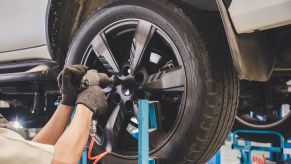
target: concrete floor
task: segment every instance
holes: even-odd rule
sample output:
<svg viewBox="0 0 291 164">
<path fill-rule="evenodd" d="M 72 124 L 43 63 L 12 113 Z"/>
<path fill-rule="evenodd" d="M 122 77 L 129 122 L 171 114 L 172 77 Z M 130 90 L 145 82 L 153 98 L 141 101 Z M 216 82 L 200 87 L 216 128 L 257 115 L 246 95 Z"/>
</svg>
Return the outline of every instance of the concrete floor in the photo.
<svg viewBox="0 0 291 164">
<path fill-rule="evenodd" d="M 222 147 L 220 151 L 221 151 L 221 164 L 237 164 L 241 163 L 239 162 L 239 158 L 240 154 L 239 151 L 235 150 L 232 150 L 231 147 L 231 143 L 230 141 L 226 141 L 224 145 Z"/>
</svg>

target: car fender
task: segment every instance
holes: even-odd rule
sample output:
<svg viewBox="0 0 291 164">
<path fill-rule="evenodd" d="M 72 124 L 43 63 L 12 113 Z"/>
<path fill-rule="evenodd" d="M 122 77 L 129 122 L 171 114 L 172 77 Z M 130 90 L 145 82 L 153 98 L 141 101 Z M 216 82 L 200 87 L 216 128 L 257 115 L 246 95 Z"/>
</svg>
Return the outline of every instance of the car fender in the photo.
<svg viewBox="0 0 291 164">
<path fill-rule="evenodd" d="M 225 29 L 229 44 L 234 66 L 237 72 L 240 79 L 255 81 L 266 81 L 270 78 L 273 68 L 275 61 L 275 56 L 278 52 L 276 50 L 275 45 L 275 41 L 273 33 L 269 30 L 247 34 L 240 34 L 238 35 L 233 27 L 232 23 L 227 10 L 224 4 L 223 0 L 216 0 L 219 10 Z"/>
</svg>

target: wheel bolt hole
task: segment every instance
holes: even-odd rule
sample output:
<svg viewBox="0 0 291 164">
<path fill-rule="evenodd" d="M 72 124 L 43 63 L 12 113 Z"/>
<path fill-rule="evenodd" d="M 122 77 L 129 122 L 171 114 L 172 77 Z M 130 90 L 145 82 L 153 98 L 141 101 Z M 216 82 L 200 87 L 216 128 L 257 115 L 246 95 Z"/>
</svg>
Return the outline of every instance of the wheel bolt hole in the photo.
<svg viewBox="0 0 291 164">
<path fill-rule="evenodd" d="M 126 96 L 128 96 L 132 94 L 132 90 L 127 86 L 123 85 L 121 89 L 122 89 L 122 93 Z"/>
<path fill-rule="evenodd" d="M 131 73 L 130 68 L 129 66 L 126 66 L 124 67 L 122 72 L 124 76 L 127 76 Z"/>
<path fill-rule="evenodd" d="M 144 75 L 141 73 L 137 73 L 137 75 L 135 77 L 136 82 L 138 83 L 142 83 L 144 80 Z"/>
<path fill-rule="evenodd" d="M 129 100 L 125 102 L 125 108 L 128 110 L 132 110 L 133 108 L 133 102 Z"/>
<path fill-rule="evenodd" d="M 117 94 L 114 94 L 113 98 L 113 102 L 117 104 L 121 101 L 121 99 L 120 95 L 116 93 Z"/>
</svg>

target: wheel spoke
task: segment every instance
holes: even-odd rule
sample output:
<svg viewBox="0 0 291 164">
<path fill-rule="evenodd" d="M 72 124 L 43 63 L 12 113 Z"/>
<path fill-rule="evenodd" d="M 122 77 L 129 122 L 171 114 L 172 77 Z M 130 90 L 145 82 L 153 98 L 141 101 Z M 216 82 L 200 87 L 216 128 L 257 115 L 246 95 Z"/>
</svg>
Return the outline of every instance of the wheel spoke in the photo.
<svg viewBox="0 0 291 164">
<path fill-rule="evenodd" d="M 159 73 L 152 74 L 145 79 L 141 87 L 142 90 L 147 91 L 175 91 L 182 92 L 184 91 L 185 79 L 184 70 L 181 68 L 183 67 L 175 67 L 175 68 L 168 70 L 157 72 Z"/>
<path fill-rule="evenodd" d="M 93 40 L 91 44 L 93 48 L 93 49 L 101 63 L 102 63 L 109 73 L 116 74 L 120 72 L 120 69 L 117 62 L 116 61 L 108 45 L 108 43 L 106 39 L 106 37 L 104 33 L 100 33 L 102 34 L 97 35 Z"/>
<path fill-rule="evenodd" d="M 130 67 L 133 74 L 135 73 L 139 66 L 145 50 L 154 33 L 156 29 L 155 28 L 151 23 L 143 20 L 140 20 L 136 30 L 135 35 L 133 39 L 131 50 L 130 61 Z"/>
<path fill-rule="evenodd" d="M 108 120 L 106 126 L 105 125 L 105 130 L 103 135 L 104 141 L 102 146 L 106 151 L 111 152 L 115 149 L 117 140 L 118 140 L 119 135 L 123 128 L 125 121 L 125 109 L 123 103 L 121 103 L 116 106 Z"/>
<path fill-rule="evenodd" d="M 91 53 L 93 50 L 92 46 L 89 46 L 85 52 L 84 54 L 84 58 L 82 60 L 82 64 L 87 65 L 88 59 L 89 58 Z"/>
</svg>

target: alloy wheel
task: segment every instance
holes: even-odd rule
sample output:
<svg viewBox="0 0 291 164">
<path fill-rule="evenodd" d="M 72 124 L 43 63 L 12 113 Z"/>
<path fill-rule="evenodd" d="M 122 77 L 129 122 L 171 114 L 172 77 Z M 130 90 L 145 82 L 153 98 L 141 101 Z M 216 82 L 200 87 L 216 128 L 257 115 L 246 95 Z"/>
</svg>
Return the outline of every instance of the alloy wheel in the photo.
<svg viewBox="0 0 291 164">
<path fill-rule="evenodd" d="M 93 69 L 97 69 L 100 72 L 104 72 L 110 76 L 114 75 L 119 79 L 119 83 L 108 87 L 104 88 L 109 106 L 107 116 L 99 120 L 97 135 L 97 143 L 104 149 L 113 149 L 111 154 L 125 158 L 136 158 L 137 152 L 137 140 L 130 134 L 138 128 L 137 117 L 137 107 L 136 103 L 138 99 L 148 99 L 155 102 L 158 128 L 150 133 L 150 151 L 153 153 L 163 146 L 172 135 L 180 121 L 186 94 L 186 77 L 182 59 L 176 46 L 169 35 L 153 23 L 140 19 L 125 19 L 113 23 L 101 30 L 92 40 L 83 56 L 82 64 L 86 65 Z"/>
</svg>

